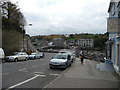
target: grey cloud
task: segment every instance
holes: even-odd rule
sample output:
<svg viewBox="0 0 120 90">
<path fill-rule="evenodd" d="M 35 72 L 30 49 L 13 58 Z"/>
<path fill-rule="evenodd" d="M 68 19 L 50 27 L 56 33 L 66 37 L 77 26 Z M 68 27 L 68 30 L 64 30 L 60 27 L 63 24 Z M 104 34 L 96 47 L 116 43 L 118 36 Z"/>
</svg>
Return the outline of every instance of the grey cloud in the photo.
<svg viewBox="0 0 120 90">
<path fill-rule="evenodd" d="M 62 11 L 61 8 L 58 8 L 58 10 L 53 10 L 57 7 L 53 7 L 59 5 L 59 3 L 61 3 L 65 0 L 39 0 L 35 2 L 35 4 L 37 8 L 36 12 L 24 12 L 26 18 L 28 22 L 34 24 L 31 27 L 27 28 L 26 29 L 27 33 L 31 35 L 48 34 L 59 34 L 76 33 L 80 33 L 84 32 L 93 33 L 105 33 L 107 31 L 106 26 L 106 18 L 108 14 L 107 13 L 108 6 L 109 4 L 108 0 L 104 1 L 104 0 L 99 3 L 95 0 L 91 1 L 89 0 L 85 0 L 86 4 L 85 2 L 82 7 L 78 7 L 74 8 L 77 10 L 68 10 L 67 12 L 67 9 Z M 78 0 L 70 0 L 73 1 L 80 1 Z M 46 8 L 50 6 L 51 7 L 52 5 L 52 8 Z M 72 4 L 70 8 L 72 9 Z M 66 5 L 67 7 L 67 4 Z"/>
</svg>

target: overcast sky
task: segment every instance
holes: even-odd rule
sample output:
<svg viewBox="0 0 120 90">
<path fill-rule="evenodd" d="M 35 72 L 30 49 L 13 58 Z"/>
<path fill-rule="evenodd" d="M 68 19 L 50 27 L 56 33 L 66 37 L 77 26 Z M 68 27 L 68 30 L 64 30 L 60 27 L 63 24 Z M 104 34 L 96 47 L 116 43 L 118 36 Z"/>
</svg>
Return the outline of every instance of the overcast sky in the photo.
<svg viewBox="0 0 120 90">
<path fill-rule="evenodd" d="M 26 33 L 32 36 L 39 35 L 58 34 L 84 33 L 103 33 L 107 32 L 106 22 L 107 22 L 106 18 L 108 17 L 108 13 L 107 13 L 110 1 L 111 0 L 10 0 L 14 3 L 18 1 L 18 5 L 21 9 L 22 13 L 23 13 L 27 21 L 27 23 L 32 23 L 32 26 L 26 26 Z"/>
</svg>

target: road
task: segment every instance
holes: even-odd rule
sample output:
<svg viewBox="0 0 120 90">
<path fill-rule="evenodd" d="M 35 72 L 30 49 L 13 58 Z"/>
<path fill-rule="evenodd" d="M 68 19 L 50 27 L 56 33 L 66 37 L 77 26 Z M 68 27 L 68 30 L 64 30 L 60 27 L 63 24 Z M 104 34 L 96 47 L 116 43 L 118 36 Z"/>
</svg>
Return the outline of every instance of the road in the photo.
<svg viewBox="0 0 120 90">
<path fill-rule="evenodd" d="M 3 89 L 20 88 L 42 88 L 49 84 L 51 82 L 59 76 L 64 70 L 60 69 L 55 69 L 53 70 L 49 69 L 49 65 L 48 63 L 51 58 L 56 54 L 54 53 L 45 53 L 45 58 L 41 59 L 31 60 L 15 62 L 7 62 L 2 65 L 2 87 Z"/>
</svg>

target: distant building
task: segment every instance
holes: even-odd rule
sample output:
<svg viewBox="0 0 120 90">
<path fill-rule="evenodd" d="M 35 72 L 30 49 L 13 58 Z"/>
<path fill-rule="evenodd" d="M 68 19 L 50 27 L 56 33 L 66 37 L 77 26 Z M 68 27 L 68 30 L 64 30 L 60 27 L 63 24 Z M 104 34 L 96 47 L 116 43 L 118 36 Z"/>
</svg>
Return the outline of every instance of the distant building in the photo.
<svg viewBox="0 0 120 90">
<path fill-rule="evenodd" d="M 40 50 L 42 46 L 43 47 L 47 47 L 49 42 L 43 39 L 38 40 L 40 39 L 36 39 L 32 42 L 34 46 L 37 50 Z"/>
<path fill-rule="evenodd" d="M 52 44 L 56 47 L 59 48 L 63 48 L 64 46 L 64 40 L 61 38 L 55 38 L 52 40 Z"/>
<path fill-rule="evenodd" d="M 76 40 L 67 40 L 67 45 L 70 46 L 75 46 L 76 44 Z"/>
<path fill-rule="evenodd" d="M 106 43 L 107 47 L 106 45 L 106 58 L 107 58 L 109 61 L 110 59 L 113 64 L 113 66 L 116 72 L 120 74 L 120 1 L 113 2 L 113 0 L 111 0 L 108 11 L 109 15 L 107 22 L 107 31 L 109 34 L 109 39 Z"/>
<path fill-rule="evenodd" d="M 94 47 L 94 40 L 92 39 L 78 39 L 77 44 L 79 46 L 83 48 L 84 46 L 84 48 L 88 47 L 92 48 L 90 47 Z"/>
</svg>

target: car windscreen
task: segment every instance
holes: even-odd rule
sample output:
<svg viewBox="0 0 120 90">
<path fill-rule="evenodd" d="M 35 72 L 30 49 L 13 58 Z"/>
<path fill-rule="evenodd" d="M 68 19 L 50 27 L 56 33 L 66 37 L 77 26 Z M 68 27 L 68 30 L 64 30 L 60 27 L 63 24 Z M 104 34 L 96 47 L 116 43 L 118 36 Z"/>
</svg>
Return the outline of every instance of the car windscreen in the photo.
<svg viewBox="0 0 120 90">
<path fill-rule="evenodd" d="M 19 52 L 13 52 L 15 53 L 11 54 L 12 55 L 18 55 Z"/>
<path fill-rule="evenodd" d="M 41 53 L 36 54 L 41 56 L 43 54 Z"/>
<path fill-rule="evenodd" d="M 67 55 L 57 55 L 53 58 L 58 59 L 67 59 Z"/>
</svg>

